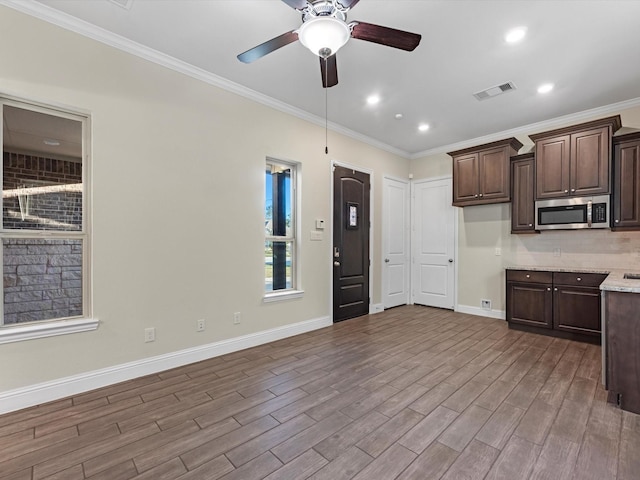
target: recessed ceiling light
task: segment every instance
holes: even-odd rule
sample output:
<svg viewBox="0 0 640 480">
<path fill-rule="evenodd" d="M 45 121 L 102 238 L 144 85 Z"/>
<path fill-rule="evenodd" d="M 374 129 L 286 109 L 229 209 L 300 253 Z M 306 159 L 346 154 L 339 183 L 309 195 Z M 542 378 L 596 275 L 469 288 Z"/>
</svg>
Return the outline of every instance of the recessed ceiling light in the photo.
<svg viewBox="0 0 640 480">
<path fill-rule="evenodd" d="M 540 86 L 539 86 L 537 91 L 542 94 L 550 92 L 552 89 L 553 91 L 554 85 L 551 83 L 547 83 Z"/>
<path fill-rule="evenodd" d="M 421 124 L 418 126 L 418 130 L 422 132 L 426 132 L 430 128 L 428 124 Z"/>
<path fill-rule="evenodd" d="M 366 100 L 369 105 L 375 105 L 379 103 L 381 99 L 380 98 L 379 96 L 374 94 L 375 95 L 370 95 Z"/>
<path fill-rule="evenodd" d="M 399 120 L 403 118 L 403 114 L 399 113 L 395 114 L 395 119 L 398 119 Z"/>
<path fill-rule="evenodd" d="M 45 139 L 44 138 L 43 143 L 49 146 L 59 146 L 60 144 L 59 140 Z"/>
<path fill-rule="evenodd" d="M 526 34 L 526 28 L 524 27 L 518 27 L 509 31 L 505 36 L 505 41 L 509 43 L 514 43 L 518 42 L 524 38 Z"/>
</svg>

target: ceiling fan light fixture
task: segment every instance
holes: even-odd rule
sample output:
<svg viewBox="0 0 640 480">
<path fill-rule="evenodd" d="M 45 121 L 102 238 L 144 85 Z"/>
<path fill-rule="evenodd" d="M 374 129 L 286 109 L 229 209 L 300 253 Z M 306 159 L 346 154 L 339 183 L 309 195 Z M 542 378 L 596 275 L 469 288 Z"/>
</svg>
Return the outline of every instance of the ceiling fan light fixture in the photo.
<svg viewBox="0 0 640 480">
<path fill-rule="evenodd" d="M 347 42 L 350 37 L 351 32 L 349 26 L 344 22 L 336 18 L 335 17 L 318 17 L 307 21 L 302 25 L 298 31 L 298 37 L 301 43 L 314 54 L 325 58 L 334 54 Z"/>
</svg>

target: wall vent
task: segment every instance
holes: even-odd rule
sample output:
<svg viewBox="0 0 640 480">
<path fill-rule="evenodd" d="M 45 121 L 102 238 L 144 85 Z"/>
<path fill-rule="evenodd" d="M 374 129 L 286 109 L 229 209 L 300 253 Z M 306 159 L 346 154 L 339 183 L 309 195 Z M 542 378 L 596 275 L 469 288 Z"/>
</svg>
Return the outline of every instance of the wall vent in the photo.
<svg viewBox="0 0 640 480">
<path fill-rule="evenodd" d="M 476 99 L 480 100 L 484 100 L 516 89 L 515 85 L 511 82 L 507 82 L 493 87 L 488 88 L 482 91 L 477 92 L 473 94 Z"/>
<path fill-rule="evenodd" d="M 132 7 L 133 0 L 109 0 L 110 2 L 128 10 Z"/>
</svg>

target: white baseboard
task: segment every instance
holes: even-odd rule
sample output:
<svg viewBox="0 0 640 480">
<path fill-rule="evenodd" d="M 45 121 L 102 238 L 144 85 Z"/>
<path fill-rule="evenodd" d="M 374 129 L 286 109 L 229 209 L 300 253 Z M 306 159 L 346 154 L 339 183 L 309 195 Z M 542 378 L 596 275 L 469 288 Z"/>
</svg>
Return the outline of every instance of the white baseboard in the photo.
<svg viewBox="0 0 640 480">
<path fill-rule="evenodd" d="M 124 381 L 234 352 L 333 325 L 331 318 L 327 316 L 300 322 L 217 342 L 144 359 L 50 381 L 0 393 L 0 414 L 14 411 L 114 384 Z"/>
<path fill-rule="evenodd" d="M 458 305 L 455 309 L 456 312 L 492 318 L 506 320 L 506 312 L 501 310 L 489 310 L 478 307 L 476 307 L 465 305 Z"/>
<path fill-rule="evenodd" d="M 373 314 L 380 313 L 384 311 L 384 306 L 381 302 L 380 304 L 370 304 L 369 309 L 369 314 Z"/>
</svg>

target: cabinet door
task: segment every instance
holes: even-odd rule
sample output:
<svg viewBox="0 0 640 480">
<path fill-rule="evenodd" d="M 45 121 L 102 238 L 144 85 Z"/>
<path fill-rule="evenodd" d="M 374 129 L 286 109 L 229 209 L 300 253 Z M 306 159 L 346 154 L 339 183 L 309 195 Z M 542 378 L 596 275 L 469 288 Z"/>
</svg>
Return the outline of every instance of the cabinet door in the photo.
<svg viewBox="0 0 640 480">
<path fill-rule="evenodd" d="M 555 198 L 561 197 L 569 194 L 570 186 L 569 175 L 570 177 L 570 135 L 555 137 L 536 141 L 536 199 Z"/>
<path fill-rule="evenodd" d="M 509 177 L 510 173 L 509 166 L 509 160 L 506 147 L 501 147 L 481 151 L 478 158 L 479 168 L 479 195 L 480 199 L 509 202 L 510 198 Z"/>
<path fill-rule="evenodd" d="M 553 297 L 550 284 L 519 283 L 511 282 L 507 282 L 507 322 L 550 329 L 553 328 L 552 315 L 553 311 L 552 306 Z"/>
<path fill-rule="evenodd" d="M 530 158 L 531 159 L 512 161 L 512 203 L 511 205 L 512 233 L 535 232 L 534 183 L 534 159 Z"/>
<path fill-rule="evenodd" d="M 585 334 L 593 336 L 600 336 L 601 332 L 601 298 L 599 288 L 556 285 L 554 285 L 553 300 L 553 325 L 555 329 L 570 332 Z"/>
<path fill-rule="evenodd" d="M 577 133 L 571 135 L 570 161 L 570 194 L 579 195 L 606 194 L 610 192 L 609 172 L 610 168 L 610 136 L 608 127 L 604 127 Z"/>
<path fill-rule="evenodd" d="M 614 173 L 613 203 L 614 207 L 613 216 L 613 227 L 635 227 L 640 228 L 640 140 L 638 141 L 616 145 L 614 155 Z"/>
<path fill-rule="evenodd" d="M 478 177 L 478 153 L 463 155 L 454 158 L 453 167 L 454 184 L 453 199 L 453 204 L 455 205 L 478 200 L 479 196 Z"/>
</svg>

